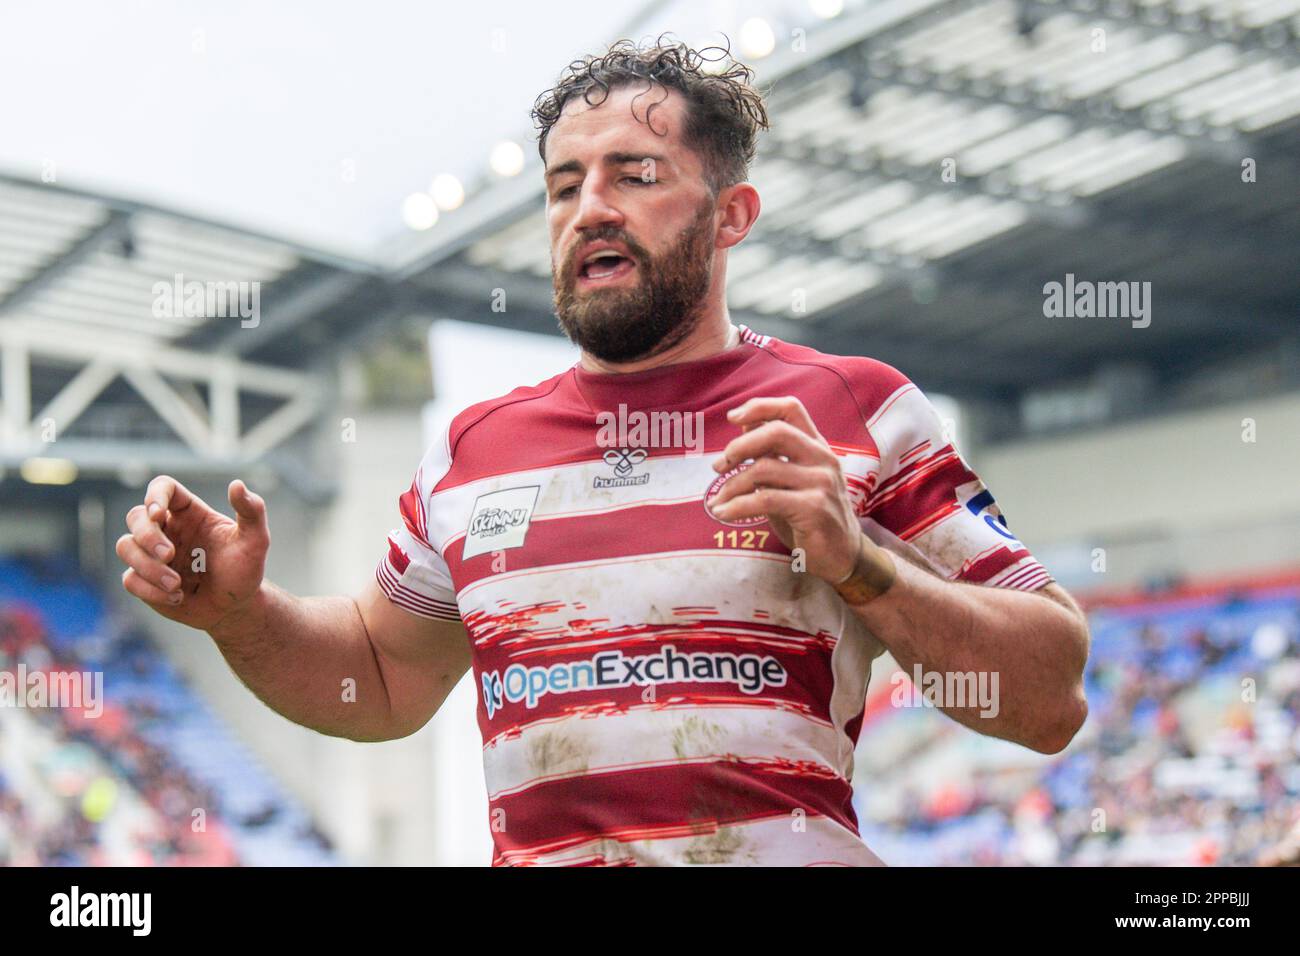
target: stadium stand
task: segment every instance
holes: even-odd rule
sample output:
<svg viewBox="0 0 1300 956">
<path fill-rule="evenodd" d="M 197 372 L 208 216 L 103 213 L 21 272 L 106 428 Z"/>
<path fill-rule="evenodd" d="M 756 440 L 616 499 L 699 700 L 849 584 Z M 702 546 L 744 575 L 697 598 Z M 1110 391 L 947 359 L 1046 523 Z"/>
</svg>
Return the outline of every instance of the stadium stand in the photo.
<svg viewBox="0 0 1300 956">
<path fill-rule="evenodd" d="M 1300 741 L 1300 582 L 1265 587 L 1154 595 L 1139 603 L 1097 604 L 1090 609 L 1093 647 L 1087 682 L 1090 716 L 1078 738 L 1063 754 L 1046 758 L 966 731 L 929 709 L 890 706 L 909 685 L 897 677 L 874 689 L 863 730 L 874 744 L 860 753 L 856 787 L 864 835 L 886 861 L 927 865 L 1238 865 L 1258 862 L 1259 848 L 1279 843 L 1300 818 L 1300 771 L 1293 758 Z"/>
<path fill-rule="evenodd" d="M 0 561 L 0 670 L 11 675 L 63 673 L 102 674 L 102 698 L 91 692 L 78 707 L 0 706 L 0 865 L 330 865 L 338 862 L 327 840 L 188 686 L 139 629 L 118 625 L 95 586 L 60 563 L 49 559 L 7 558 Z"/>
</svg>

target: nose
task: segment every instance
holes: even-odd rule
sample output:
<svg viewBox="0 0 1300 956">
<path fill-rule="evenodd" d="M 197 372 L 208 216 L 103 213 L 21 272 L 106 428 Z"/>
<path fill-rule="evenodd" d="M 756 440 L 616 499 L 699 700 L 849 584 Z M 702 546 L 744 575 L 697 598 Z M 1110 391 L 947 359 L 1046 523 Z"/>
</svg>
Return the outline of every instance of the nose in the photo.
<svg viewBox="0 0 1300 956">
<path fill-rule="evenodd" d="M 622 213 L 609 201 L 603 177 L 591 176 L 582 186 L 579 199 L 579 206 L 572 225 L 575 232 L 580 235 L 584 233 L 606 225 L 622 226 L 624 221 Z"/>
</svg>

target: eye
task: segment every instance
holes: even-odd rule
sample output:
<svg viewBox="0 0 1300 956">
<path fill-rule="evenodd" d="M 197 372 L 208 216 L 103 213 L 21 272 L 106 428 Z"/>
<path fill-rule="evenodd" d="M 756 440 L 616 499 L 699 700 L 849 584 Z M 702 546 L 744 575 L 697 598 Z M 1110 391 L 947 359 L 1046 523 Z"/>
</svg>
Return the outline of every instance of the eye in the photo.
<svg viewBox="0 0 1300 956">
<path fill-rule="evenodd" d="M 560 188 L 554 195 L 554 199 L 561 199 L 568 198 L 576 192 L 577 186 L 575 185 L 571 185 Z"/>
<path fill-rule="evenodd" d="M 638 175 L 636 176 L 630 176 L 624 177 L 623 181 L 633 183 L 637 185 L 651 185 L 655 183 L 655 179 L 647 180 Z"/>
</svg>

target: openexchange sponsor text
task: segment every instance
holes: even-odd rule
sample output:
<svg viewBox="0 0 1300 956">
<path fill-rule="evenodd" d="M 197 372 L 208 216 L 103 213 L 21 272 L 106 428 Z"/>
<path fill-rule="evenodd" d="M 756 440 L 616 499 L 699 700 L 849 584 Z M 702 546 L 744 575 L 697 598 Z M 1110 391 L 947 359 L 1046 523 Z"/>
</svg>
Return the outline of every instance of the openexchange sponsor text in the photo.
<svg viewBox="0 0 1300 956">
<path fill-rule="evenodd" d="M 665 645 L 659 652 L 630 658 L 619 651 L 600 652 L 589 659 L 533 667 L 515 663 L 504 671 L 483 672 L 481 679 L 484 700 L 489 719 L 506 703 L 524 702 L 528 708 L 534 708 L 545 694 L 663 683 L 723 682 L 734 683 L 746 694 L 758 694 L 766 688 L 785 686 L 787 671 L 775 657 L 725 652 L 679 653 L 673 645 Z"/>
</svg>

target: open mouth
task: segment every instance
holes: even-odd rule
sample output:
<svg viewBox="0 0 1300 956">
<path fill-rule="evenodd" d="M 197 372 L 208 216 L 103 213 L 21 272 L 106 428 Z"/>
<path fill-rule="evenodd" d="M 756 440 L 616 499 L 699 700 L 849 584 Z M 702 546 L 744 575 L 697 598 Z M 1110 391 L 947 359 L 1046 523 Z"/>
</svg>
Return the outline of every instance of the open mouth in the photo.
<svg viewBox="0 0 1300 956">
<path fill-rule="evenodd" d="M 616 281 L 631 272 L 635 267 L 635 261 L 613 250 L 602 250 L 589 256 L 583 261 L 578 270 L 578 277 L 581 282 L 588 284 L 598 284 Z"/>
</svg>

